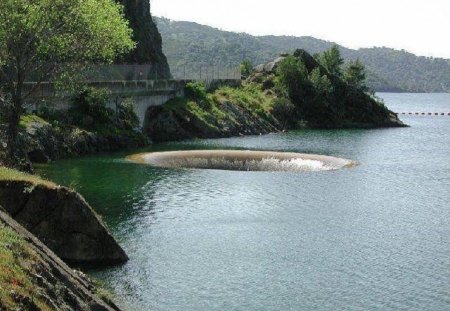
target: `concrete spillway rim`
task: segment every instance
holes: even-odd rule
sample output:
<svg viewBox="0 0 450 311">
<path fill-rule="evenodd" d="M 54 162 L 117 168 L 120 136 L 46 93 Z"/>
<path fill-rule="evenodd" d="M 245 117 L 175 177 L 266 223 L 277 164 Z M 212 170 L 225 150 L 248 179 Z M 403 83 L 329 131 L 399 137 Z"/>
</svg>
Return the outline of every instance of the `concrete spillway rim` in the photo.
<svg viewBox="0 0 450 311">
<path fill-rule="evenodd" d="M 242 150 L 190 150 L 188 151 L 175 151 L 142 153 L 128 156 L 127 160 L 141 164 L 145 164 L 157 167 L 168 168 L 207 169 L 245 171 L 297 172 L 318 171 L 328 171 L 354 167 L 358 163 L 347 159 L 321 155 L 289 152 L 258 151 Z"/>
</svg>

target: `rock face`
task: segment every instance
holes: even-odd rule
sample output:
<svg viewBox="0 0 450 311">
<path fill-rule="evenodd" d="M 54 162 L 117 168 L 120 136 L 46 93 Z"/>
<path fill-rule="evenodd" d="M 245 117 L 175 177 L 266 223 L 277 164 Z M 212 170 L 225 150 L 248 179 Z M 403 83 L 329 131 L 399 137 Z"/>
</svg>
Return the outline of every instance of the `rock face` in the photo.
<svg viewBox="0 0 450 311">
<path fill-rule="evenodd" d="M 122 62 L 136 64 L 150 64 L 154 65 L 158 78 L 167 79 L 171 77 L 169 66 L 166 57 L 162 51 L 162 41 L 161 36 L 153 19 L 150 12 L 150 0 L 117 0 L 124 5 L 126 18 L 129 20 L 131 28 L 133 29 L 133 38 L 137 44 L 136 50 L 125 56 Z"/>
<path fill-rule="evenodd" d="M 96 295 L 96 288 L 88 278 L 83 274 L 75 271 L 70 268 L 39 240 L 8 215 L 0 209 L 0 225 L 10 229 L 20 238 L 24 240 L 23 251 L 27 253 L 25 256 L 22 251 L 16 254 L 17 264 L 28 274 L 28 281 L 32 284 L 33 288 L 32 297 L 22 296 L 17 293 L 11 292 L 16 305 L 15 310 L 43 310 L 44 308 L 36 304 L 36 301 L 44 302 L 46 307 L 45 310 L 90 311 L 119 311 L 120 309 L 111 302 L 106 303 Z M 3 305 L 3 301 L 0 298 L 0 310 L 8 310 Z"/>
<path fill-rule="evenodd" d="M 38 238 L 61 258 L 68 262 L 84 264 L 105 265 L 122 263 L 128 260 L 128 257 L 112 236 L 92 209 L 78 193 L 63 187 L 50 187 L 46 185 L 35 185 L 22 181 L 1 181 L 0 186 L 0 205 L 18 222 Z"/>
<path fill-rule="evenodd" d="M 265 134 L 280 131 L 275 119 L 269 120 L 244 107 L 232 103 L 224 99 L 217 108 L 221 111 L 223 118 L 219 119 L 208 109 L 203 110 L 206 115 L 202 118 L 195 114 L 186 107 L 181 107 L 178 109 L 171 109 L 165 106 L 151 107 L 147 110 L 146 117 L 147 122 L 144 127 L 145 132 L 154 142 L 169 141 L 194 138 L 215 138 L 236 136 Z"/>
<path fill-rule="evenodd" d="M 287 57 L 281 56 L 279 57 L 273 61 L 266 64 L 261 64 L 255 67 L 255 72 L 258 73 L 265 73 L 270 74 L 275 73 L 278 67 L 278 65 Z"/>
<path fill-rule="evenodd" d="M 24 148 L 32 163 L 46 163 L 52 160 L 96 153 L 128 149 L 135 149 L 145 145 L 149 142 L 143 141 L 139 136 L 134 137 L 123 135 L 104 135 L 79 129 L 65 129 L 63 130 L 55 128 L 50 124 L 45 122 L 31 122 L 26 128 L 23 134 Z"/>
</svg>

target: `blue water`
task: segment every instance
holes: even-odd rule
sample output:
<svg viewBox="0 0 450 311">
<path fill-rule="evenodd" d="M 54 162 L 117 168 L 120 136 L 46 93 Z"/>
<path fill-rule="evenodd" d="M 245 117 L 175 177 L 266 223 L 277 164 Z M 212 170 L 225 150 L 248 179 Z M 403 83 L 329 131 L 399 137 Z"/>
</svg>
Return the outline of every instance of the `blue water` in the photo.
<svg viewBox="0 0 450 311">
<path fill-rule="evenodd" d="M 75 186 L 103 217 L 130 257 L 129 263 L 120 267 L 90 272 L 115 293 L 117 303 L 129 310 L 413 310 L 450 310 L 450 116 L 406 116 L 402 118 L 411 128 L 369 130 L 307 130 L 273 135 L 212 140 L 200 140 L 154 146 L 151 150 L 223 148 L 308 152 L 347 158 L 359 161 L 358 167 L 336 171 L 300 173 L 234 172 L 229 171 L 160 169 L 126 162 L 123 154 L 101 156 L 58 162 L 41 168 L 41 173 L 63 184 Z M 450 112 L 450 94 L 379 94 L 394 111 L 423 110 Z"/>
</svg>

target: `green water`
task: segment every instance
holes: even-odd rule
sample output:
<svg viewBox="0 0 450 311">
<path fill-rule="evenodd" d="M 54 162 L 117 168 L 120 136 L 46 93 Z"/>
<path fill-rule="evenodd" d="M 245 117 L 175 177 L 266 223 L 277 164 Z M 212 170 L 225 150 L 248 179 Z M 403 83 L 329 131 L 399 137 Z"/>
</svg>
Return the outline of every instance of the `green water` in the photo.
<svg viewBox="0 0 450 311">
<path fill-rule="evenodd" d="M 316 153 L 356 160 L 361 164 L 355 168 L 328 172 L 293 173 L 241 172 L 202 170 L 163 169 L 129 163 L 123 157 L 136 151 L 57 162 L 40 168 L 41 174 L 62 184 L 73 186 L 80 191 L 103 218 L 130 257 L 129 263 L 120 267 L 91 272 L 115 292 L 117 302 L 128 310 L 450 310 L 450 116 L 405 116 L 410 128 L 373 130 L 301 131 L 272 135 L 213 140 L 202 140 L 154 146 L 149 151 L 188 149 L 248 149 Z M 450 112 L 450 94 L 381 94 L 388 106 L 397 111 L 416 110 Z"/>
</svg>

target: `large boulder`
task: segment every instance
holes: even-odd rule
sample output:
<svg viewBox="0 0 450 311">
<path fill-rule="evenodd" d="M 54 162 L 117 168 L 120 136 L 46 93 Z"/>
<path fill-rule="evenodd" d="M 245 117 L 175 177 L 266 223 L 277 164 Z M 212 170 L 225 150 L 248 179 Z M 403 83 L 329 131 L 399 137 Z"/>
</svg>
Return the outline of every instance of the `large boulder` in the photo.
<svg viewBox="0 0 450 311">
<path fill-rule="evenodd" d="M 272 74 L 276 73 L 278 66 L 286 57 L 284 56 L 280 56 L 274 60 L 265 64 L 261 64 L 255 67 L 255 72 L 259 73 Z"/>
<path fill-rule="evenodd" d="M 93 210 L 81 195 L 65 187 L 50 186 L 45 184 L 34 184 L 24 181 L 0 181 L 0 205 L 18 222 L 38 238 L 60 257 L 64 260 L 71 263 L 101 265 L 117 264 L 126 262 L 129 258 L 108 231 L 105 226 Z"/>
<path fill-rule="evenodd" d="M 8 215 L 0 208 L 0 229 L 10 233 L 1 237 L 0 250 L 14 250 L 13 257 L 15 268 L 23 272 L 26 276 L 26 284 L 18 285 L 23 287 L 18 290 L 4 291 L 0 298 L 0 310 L 48 310 L 85 311 L 121 311 L 114 303 L 109 300 L 101 299 L 98 294 L 98 290 L 90 279 L 82 273 L 71 269 L 46 246 L 27 230 Z M 0 265 L 6 266 L 10 264 L 8 256 L 4 256 Z M 13 305 L 8 301 L 10 296 L 13 301 Z"/>
</svg>

